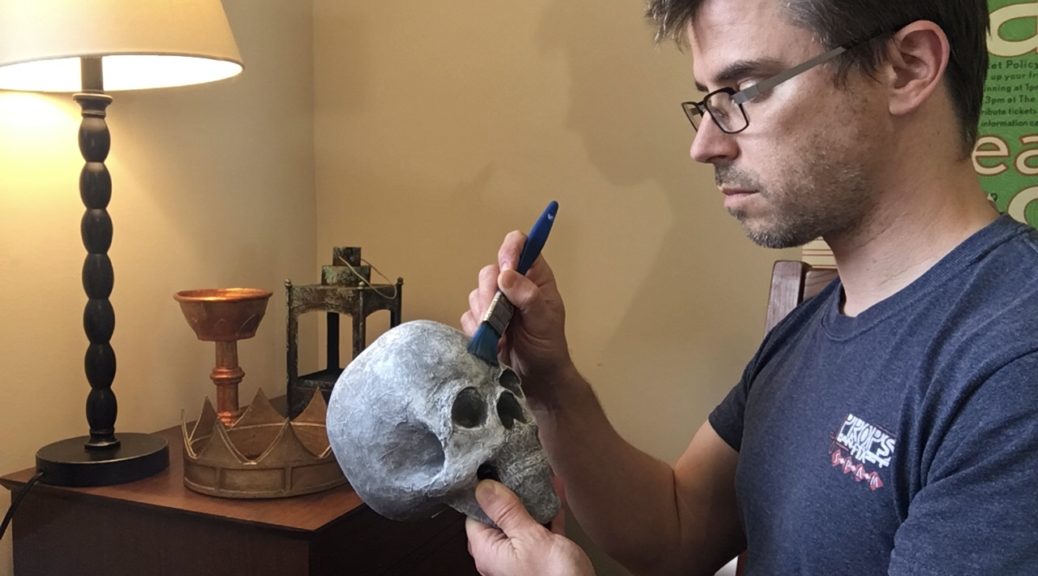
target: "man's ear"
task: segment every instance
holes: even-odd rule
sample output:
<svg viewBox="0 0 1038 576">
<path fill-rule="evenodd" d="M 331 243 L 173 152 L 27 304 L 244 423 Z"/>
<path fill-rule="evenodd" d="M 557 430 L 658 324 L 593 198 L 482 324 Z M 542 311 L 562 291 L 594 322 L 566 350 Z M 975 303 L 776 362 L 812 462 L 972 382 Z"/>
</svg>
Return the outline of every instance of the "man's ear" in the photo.
<svg viewBox="0 0 1038 576">
<path fill-rule="evenodd" d="M 930 21 L 916 21 L 904 27 L 895 34 L 888 48 L 887 59 L 887 76 L 889 83 L 889 109 L 891 114 L 897 116 L 908 114 L 919 108 L 942 82 L 949 59 L 950 46 L 944 31 L 936 24 Z"/>
</svg>

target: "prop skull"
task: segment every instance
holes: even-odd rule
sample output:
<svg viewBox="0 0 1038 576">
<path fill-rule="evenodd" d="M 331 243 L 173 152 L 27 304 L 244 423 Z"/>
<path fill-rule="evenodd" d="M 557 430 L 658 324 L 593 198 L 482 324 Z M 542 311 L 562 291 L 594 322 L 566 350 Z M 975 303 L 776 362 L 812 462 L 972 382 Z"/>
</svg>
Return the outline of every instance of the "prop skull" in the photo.
<svg viewBox="0 0 1038 576">
<path fill-rule="evenodd" d="M 511 488 L 538 522 L 548 523 L 560 506 L 551 484 L 549 467 L 539 442 L 536 426 L 527 409 L 517 374 L 507 367 L 492 367 L 467 352 L 468 338 L 460 331 L 433 321 L 414 321 L 399 325 L 382 335 L 349 364 L 334 386 L 327 413 L 327 432 L 335 456 L 354 489 L 369 506 L 383 516 L 397 520 L 416 520 L 432 517 L 448 505 L 465 514 L 491 524 L 474 498 L 474 488 L 480 479 L 495 478 Z"/>
</svg>

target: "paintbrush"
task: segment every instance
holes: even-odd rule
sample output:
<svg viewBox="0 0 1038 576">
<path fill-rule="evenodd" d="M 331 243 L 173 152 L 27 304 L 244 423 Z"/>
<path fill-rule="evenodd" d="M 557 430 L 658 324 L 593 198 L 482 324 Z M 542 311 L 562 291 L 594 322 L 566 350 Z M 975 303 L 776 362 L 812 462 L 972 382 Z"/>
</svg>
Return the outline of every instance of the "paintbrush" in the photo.
<svg viewBox="0 0 1038 576">
<path fill-rule="evenodd" d="M 514 313 L 514 307 L 499 289 L 492 300 L 467 348 L 468 352 L 493 366 L 498 366 L 498 343 Z M 516 271 L 524 276 L 539 255 L 546 241 L 557 213 L 558 205 L 557 201 L 551 201 L 530 230 L 520 256 Z"/>
</svg>

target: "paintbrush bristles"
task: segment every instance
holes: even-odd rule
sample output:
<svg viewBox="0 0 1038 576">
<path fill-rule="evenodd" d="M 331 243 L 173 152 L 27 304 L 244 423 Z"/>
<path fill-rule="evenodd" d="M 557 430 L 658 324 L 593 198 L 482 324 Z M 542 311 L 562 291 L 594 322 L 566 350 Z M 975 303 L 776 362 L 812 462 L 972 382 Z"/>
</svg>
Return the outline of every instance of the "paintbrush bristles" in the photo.
<svg viewBox="0 0 1038 576">
<path fill-rule="evenodd" d="M 479 326 L 468 345 L 467 351 L 492 366 L 498 366 L 497 352 L 498 344 L 500 337 L 488 323 L 482 322 Z"/>
<path fill-rule="evenodd" d="M 468 352 L 494 366 L 498 366 L 497 355 L 497 349 L 500 338 L 504 333 L 514 313 L 514 307 L 499 289 L 484 314 L 480 325 L 468 346 Z"/>
</svg>

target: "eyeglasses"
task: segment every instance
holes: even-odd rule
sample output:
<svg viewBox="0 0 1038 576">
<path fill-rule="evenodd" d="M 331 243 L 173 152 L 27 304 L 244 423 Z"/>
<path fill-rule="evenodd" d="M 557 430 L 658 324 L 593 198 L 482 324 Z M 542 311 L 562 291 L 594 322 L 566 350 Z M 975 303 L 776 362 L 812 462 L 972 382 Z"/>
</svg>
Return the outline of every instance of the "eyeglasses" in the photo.
<svg viewBox="0 0 1038 576">
<path fill-rule="evenodd" d="M 809 60 L 759 82 L 742 90 L 737 91 L 729 87 L 721 88 L 709 93 L 699 102 L 683 102 L 681 105 L 687 117 L 697 131 L 704 114 L 709 113 L 715 124 L 722 132 L 729 134 L 739 133 L 747 128 L 749 122 L 742 104 L 759 97 L 763 93 L 788 80 L 818 65 L 833 59 L 845 52 L 857 43 L 839 46 Z"/>
</svg>

